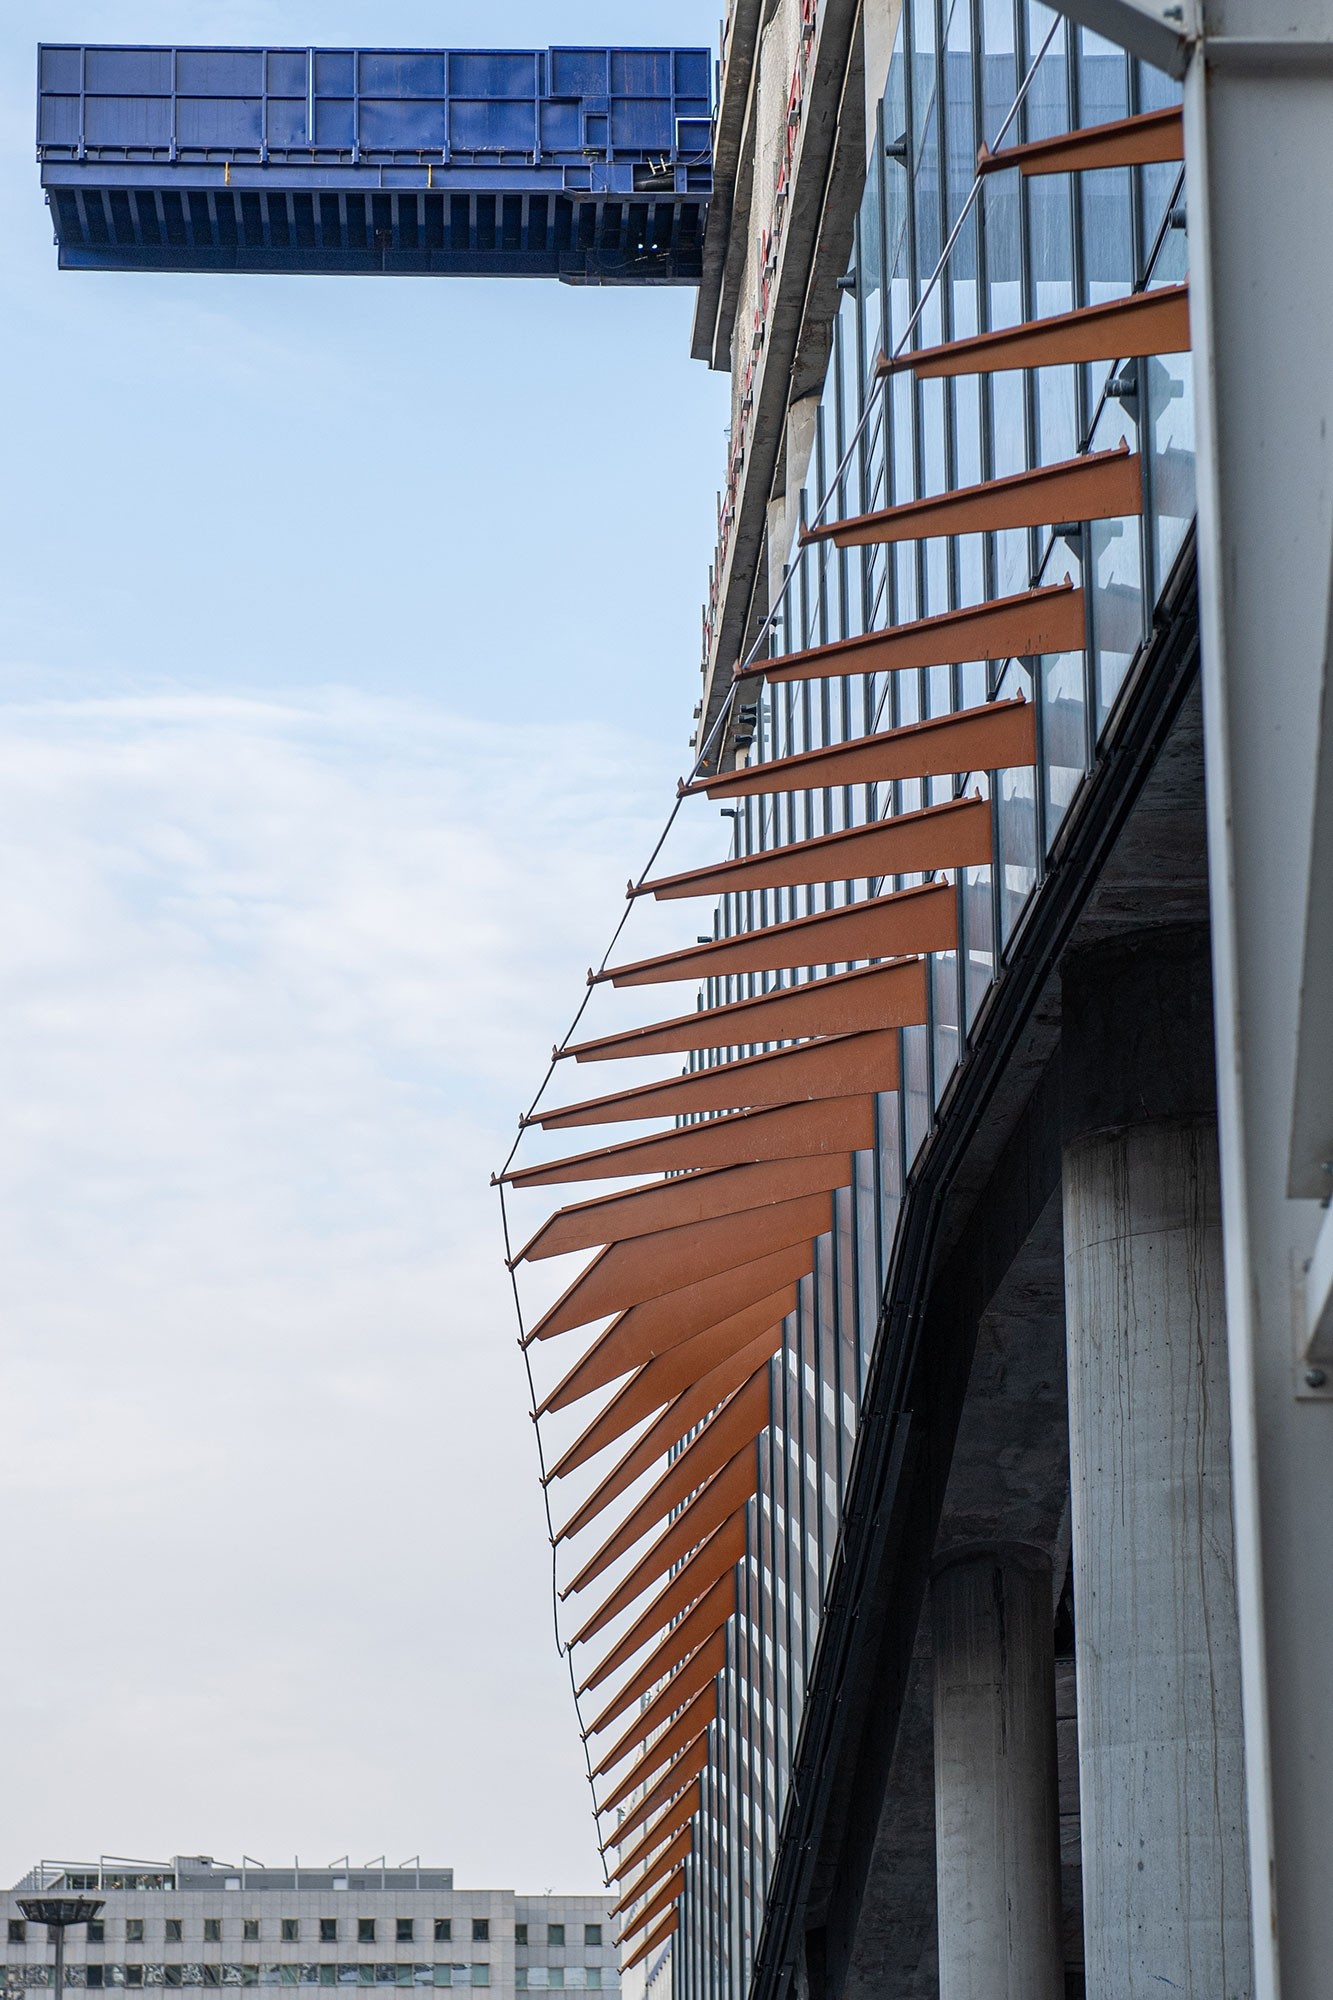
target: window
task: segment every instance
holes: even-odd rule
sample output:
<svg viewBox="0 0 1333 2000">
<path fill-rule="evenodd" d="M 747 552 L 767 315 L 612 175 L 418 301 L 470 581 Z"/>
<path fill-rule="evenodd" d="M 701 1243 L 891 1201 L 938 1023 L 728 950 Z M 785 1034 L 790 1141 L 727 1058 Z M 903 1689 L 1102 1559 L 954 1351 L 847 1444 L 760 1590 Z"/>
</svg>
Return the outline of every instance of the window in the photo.
<svg viewBox="0 0 1333 2000">
<path fill-rule="evenodd" d="M 125 1939 L 127 1943 L 134 1942 L 142 1942 L 144 1937 L 144 1921 L 140 1918 L 128 1918 L 125 1924 Z M 141 1974 L 143 1968 L 139 1968 Z"/>
<path fill-rule="evenodd" d="M 370 1964 L 363 1964 L 357 1967 L 358 1984 L 367 1986 L 375 1984 L 375 1967 Z"/>
<path fill-rule="evenodd" d="M 399 1962 L 396 1967 L 396 1985 L 401 1986 L 411 1986 L 413 1982 L 413 1966 L 409 1963 Z"/>
<path fill-rule="evenodd" d="M 89 1964 L 86 1969 L 86 1983 L 89 1988 L 101 1988 L 104 1983 L 104 1967 L 100 1964 Z"/>
<path fill-rule="evenodd" d="M 164 1924 L 164 1938 L 166 1942 L 181 1942 L 183 1937 L 182 1919 L 167 1917 Z"/>
<path fill-rule="evenodd" d="M 259 1941 L 260 1935 L 260 1921 L 257 1917 L 243 1918 L 243 1941 L 252 1942 Z"/>
<path fill-rule="evenodd" d="M 452 1938 L 452 1926 L 451 1919 L 437 1917 L 434 1921 L 434 1941 L 439 1942 L 450 1942 Z M 437 1967 L 436 1971 L 450 1969 Z"/>
<path fill-rule="evenodd" d="M 602 1967 L 586 1967 L 586 1974 L 587 1986 L 591 1989 L 600 1989 L 602 1985 Z"/>
<path fill-rule="evenodd" d="M 436 1987 L 448 1987 L 452 1985 L 452 1965 L 436 1964 L 433 1968 L 433 1982 Z M 437 1920 L 437 1924 L 444 1921 L 447 1925 L 449 1920 Z"/>
<path fill-rule="evenodd" d="M 26 1924 L 23 1920 L 11 1918 L 8 1923 L 8 1942 L 12 1944 L 26 1942 L 27 1933 Z"/>
<path fill-rule="evenodd" d="M 125 1986 L 130 1987 L 141 1987 L 143 1983 L 143 1965 L 126 1964 L 124 1969 L 125 1977 Z M 127 1934 L 130 1926 L 127 1922 Z"/>
<path fill-rule="evenodd" d="M 203 1931 L 205 1942 L 221 1943 L 221 1918 L 204 1918 Z"/>
<path fill-rule="evenodd" d="M 300 1932 L 299 1920 L 294 1918 L 281 1918 L 280 1934 L 282 1942 L 299 1942 Z"/>
<path fill-rule="evenodd" d="M 222 1968 L 218 1965 L 210 1965 L 206 1964 L 199 1968 L 202 1975 L 202 1984 L 206 1986 L 222 1986 Z"/>
<path fill-rule="evenodd" d="M 89 1920 L 86 1926 L 86 1938 L 88 1943 L 104 1943 L 105 1930 L 104 1921 L 100 1919 Z"/>
<path fill-rule="evenodd" d="M 318 1983 L 322 1986 L 332 1986 L 337 1983 L 338 1969 L 336 1965 L 329 1963 L 323 1963 L 318 1968 Z"/>
<path fill-rule="evenodd" d="M 565 1944 L 565 1927 L 563 1923 L 548 1924 L 547 1942 L 549 1947 L 563 1948 Z"/>
<path fill-rule="evenodd" d="M 472 1941 L 477 1942 L 489 1941 L 490 1933 L 489 1919 L 485 1918 L 472 1918 Z"/>
<path fill-rule="evenodd" d="M 259 1982 L 259 1968 L 255 1965 L 243 1965 L 236 1969 L 239 1973 L 241 1986 L 257 1986 Z"/>
<path fill-rule="evenodd" d="M 490 1965 L 482 1963 L 474 1963 L 471 1968 L 471 1984 L 476 1987 L 489 1987 L 491 1982 Z"/>
<path fill-rule="evenodd" d="M 548 1969 L 544 1966 L 535 1966 L 528 1969 L 528 1986 L 530 1990 L 546 1990 L 549 1985 L 549 1976 Z"/>
<path fill-rule="evenodd" d="M 584 1939 L 585 1947 L 600 1948 L 603 1943 L 603 1926 L 599 1923 L 589 1923 L 584 1925 Z"/>
<path fill-rule="evenodd" d="M 338 1924 L 336 1918 L 322 1917 L 319 1921 L 319 1938 L 321 1943 L 335 1943 L 338 1938 Z"/>
<path fill-rule="evenodd" d="M 528 1986 L 528 1968 L 524 1966 L 515 1967 L 515 1988 L 519 1991 L 526 1991 Z"/>
<path fill-rule="evenodd" d="M 180 1987 L 183 1983 L 183 1967 L 179 1964 L 169 1964 L 164 1967 L 164 1984 L 168 1987 Z"/>
<path fill-rule="evenodd" d="M 292 1964 L 281 1964 L 279 1970 L 279 1983 L 285 1985 L 295 1985 L 299 1983 L 299 1977 L 300 1969 L 298 1965 Z"/>
<path fill-rule="evenodd" d="M 565 1975 L 564 1968 L 552 1967 L 549 1972 L 549 1984 L 551 1989 L 556 1990 L 563 1989 L 565 1984 Z"/>
<path fill-rule="evenodd" d="M 400 1916 L 396 1920 L 396 1943 L 410 1943 L 414 1941 L 415 1931 L 415 1924 L 413 1918 Z"/>
<path fill-rule="evenodd" d="M 376 1942 L 376 1923 L 374 1918 L 358 1918 L 357 1929 L 358 1944 L 370 1944 Z"/>
</svg>

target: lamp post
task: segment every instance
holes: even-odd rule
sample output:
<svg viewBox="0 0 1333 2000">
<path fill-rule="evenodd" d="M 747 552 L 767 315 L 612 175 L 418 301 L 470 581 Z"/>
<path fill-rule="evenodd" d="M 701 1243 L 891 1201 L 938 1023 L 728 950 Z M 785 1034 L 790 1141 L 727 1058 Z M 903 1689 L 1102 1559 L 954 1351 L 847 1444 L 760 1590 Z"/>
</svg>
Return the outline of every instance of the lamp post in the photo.
<svg viewBox="0 0 1333 2000">
<path fill-rule="evenodd" d="M 64 2000 L 64 1958 L 65 1932 L 70 1925 L 85 1924 L 95 1919 L 104 1907 L 104 1899 L 69 1896 L 38 1896 L 18 1899 L 18 1906 L 26 1920 L 36 1923 L 44 1923 L 54 1938 L 56 2000 Z"/>
</svg>

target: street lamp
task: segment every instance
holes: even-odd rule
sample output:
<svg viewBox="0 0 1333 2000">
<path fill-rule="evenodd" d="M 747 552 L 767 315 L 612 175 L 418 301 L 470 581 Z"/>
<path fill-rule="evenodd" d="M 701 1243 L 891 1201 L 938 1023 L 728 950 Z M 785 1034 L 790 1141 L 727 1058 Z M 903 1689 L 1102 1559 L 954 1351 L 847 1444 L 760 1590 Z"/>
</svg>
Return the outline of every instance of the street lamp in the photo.
<svg viewBox="0 0 1333 2000">
<path fill-rule="evenodd" d="M 18 1906 L 26 1920 L 36 1923 L 44 1923 L 54 1936 L 56 2000 L 64 2000 L 64 1950 L 66 1929 L 72 1925 L 85 1924 L 95 1919 L 104 1907 L 104 1899 L 68 1896 L 39 1896 L 18 1899 Z"/>
</svg>

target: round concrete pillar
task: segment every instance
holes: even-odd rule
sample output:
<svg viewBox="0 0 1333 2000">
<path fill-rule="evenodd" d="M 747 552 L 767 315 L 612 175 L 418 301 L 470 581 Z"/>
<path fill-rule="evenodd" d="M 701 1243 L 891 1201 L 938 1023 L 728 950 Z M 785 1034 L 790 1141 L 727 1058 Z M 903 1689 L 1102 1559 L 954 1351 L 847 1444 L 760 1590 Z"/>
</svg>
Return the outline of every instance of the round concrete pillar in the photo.
<svg viewBox="0 0 1333 2000">
<path fill-rule="evenodd" d="M 1166 933 L 1095 951 L 1066 972 L 1064 996 L 1064 1213 L 1083 1881 L 1087 2000 L 1251 2000 L 1238 1628 L 1234 1583 L 1229 1411 L 1209 979 L 1205 937 Z"/>
<path fill-rule="evenodd" d="M 1042 1551 L 1009 1544 L 952 1551 L 937 1565 L 932 1592 L 940 2000 L 1060 2000 L 1063 1993 L 1051 1567 Z"/>
</svg>

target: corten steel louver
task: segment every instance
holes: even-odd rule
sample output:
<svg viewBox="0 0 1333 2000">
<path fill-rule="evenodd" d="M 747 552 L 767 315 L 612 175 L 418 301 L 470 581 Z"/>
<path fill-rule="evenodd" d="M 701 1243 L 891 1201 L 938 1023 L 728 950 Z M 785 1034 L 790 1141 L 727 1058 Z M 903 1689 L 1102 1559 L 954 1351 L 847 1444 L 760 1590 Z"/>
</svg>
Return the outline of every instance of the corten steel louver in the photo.
<svg viewBox="0 0 1333 2000">
<path fill-rule="evenodd" d="M 658 1861 L 633 1885 L 623 1895 L 611 1912 L 612 1918 L 621 1918 L 622 1926 L 613 1941 L 619 1949 L 658 1920 L 664 1911 L 675 1915 L 685 1878 L 685 1864 L 693 1850 L 693 1835 L 691 1829 L 677 1835 L 665 1853 L 665 1862 Z"/>
<path fill-rule="evenodd" d="M 655 1171 L 673 1173 L 868 1149 L 874 1145 L 874 1102 L 867 1096 L 852 1096 L 811 1105 L 793 1105 L 721 1115 L 673 1130 L 506 1174 L 502 1179 L 518 1187 L 538 1187 L 617 1178 Z"/>
<path fill-rule="evenodd" d="M 808 1247 L 797 1243 L 712 1278 L 662 1295 L 618 1316 L 541 1404 L 537 1416 L 567 1407 L 633 1369 L 639 1368 L 702 1335 L 719 1329 L 743 1313 L 757 1311 L 764 1302 L 784 1296 L 811 1268 Z"/>
<path fill-rule="evenodd" d="M 622 1961 L 621 1973 L 636 1968 L 679 1932 L 680 1922 L 678 1909 L 673 1908 L 670 1914 L 659 1927 L 642 1942 L 631 1955 Z"/>
<path fill-rule="evenodd" d="M 693 1224 L 733 1215 L 848 1185 L 852 1177 L 851 1154 L 847 1153 L 754 1163 L 674 1176 L 625 1192 L 604 1196 L 558 1210 L 513 1259 L 511 1267 L 601 1245 L 627 1242 Z"/>
<path fill-rule="evenodd" d="M 866 1029 L 912 1025 L 925 1020 L 927 971 L 924 959 L 913 958 L 809 980 L 762 996 L 696 1012 L 561 1050 L 581 1063 L 663 1053 L 679 1053 L 839 1035 Z"/>
<path fill-rule="evenodd" d="M 599 1732 L 660 1683 L 664 1678 L 708 1640 L 724 1629 L 736 1610 L 736 1582 L 734 1573 L 728 1578 L 722 1579 L 680 1624 L 671 1628 L 640 1669 L 629 1679 L 592 1724 L 594 1732 Z"/>
<path fill-rule="evenodd" d="M 531 1122 L 553 1129 L 671 1116 L 702 1111 L 726 1111 L 892 1090 L 897 1087 L 898 1063 L 897 1029 L 866 1032 L 807 1042 L 674 1078 L 535 1114 Z M 948 950 L 956 943 L 956 905 L 952 886 L 902 892 L 904 897 L 926 899 L 934 950 Z"/>
<path fill-rule="evenodd" d="M 835 910 L 740 933 L 732 938 L 608 969 L 593 982 L 605 980 L 618 988 L 668 982 L 894 958 L 951 949 L 956 945 L 951 889 L 928 885 L 841 906 Z"/>
<path fill-rule="evenodd" d="M 609 1504 L 683 1440 L 767 1364 L 780 1347 L 782 1323 L 795 1308 L 796 1288 L 764 1301 L 729 1324 L 744 1331 L 712 1329 L 632 1378 L 601 1413 L 569 1455 L 577 1463 L 548 1475 L 548 1482 L 562 1478 L 655 1411 L 662 1413 L 581 1504 L 555 1538 L 557 1545 L 582 1532 Z M 664 1370 L 666 1394 L 649 1383 L 648 1372 Z M 632 1422 L 624 1423 L 624 1410 L 638 1397 L 639 1409 Z M 594 1433 L 601 1433 L 592 1451 L 585 1442 Z"/>
<path fill-rule="evenodd" d="M 668 1840 L 673 1840 L 694 1816 L 701 1802 L 702 1786 L 696 1782 L 668 1807 L 629 1852 L 621 1854 L 612 1873 L 613 1879 L 618 1880 L 648 1862 Z M 631 1897 L 635 1891 L 631 1885 Z"/>
<path fill-rule="evenodd" d="M 1175 106 L 1131 116 L 1011 147 L 994 154 L 983 145 L 978 155 L 977 173 L 983 175 L 1014 167 L 1027 176 L 1177 162 L 1184 159 L 1183 121 L 1181 107 Z"/>
<path fill-rule="evenodd" d="M 569 1593 L 583 1590 L 727 1464 L 767 1426 L 770 1404 L 768 1370 L 766 1364 L 727 1402 L 669 1466 L 657 1482 L 571 1580 Z M 603 1725 L 594 1721 L 594 1732 Z"/>
<path fill-rule="evenodd" d="M 601 1661 L 588 1687 L 594 1686 L 636 1654 L 721 1582 L 735 1589 L 737 1565 L 744 1555 L 746 1544 L 745 1509 L 741 1508 L 715 1531 L 675 1573 L 666 1587 L 621 1637 L 611 1652 Z M 603 1803 L 602 1812 L 620 1801 L 614 1797 Z M 693 1739 L 681 1738 L 681 1745 Z"/>
<path fill-rule="evenodd" d="M 725 1634 L 718 1633 L 692 1656 L 664 1685 L 655 1697 L 634 1718 L 630 1727 L 619 1736 L 594 1769 L 594 1777 L 601 1777 L 621 1763 L 679 1710 L 690 1696 L 707 1686 L 724 1667 L 726 1656 Z"/>
<path fill-rule="evenodd" d="M 716 1684 L 704 1690 L 685 1708 L 668 1729 L 647 1750 L 599 1807 L 599 1816 L 613 1811 L 666 1765 L 707 1731 L 719 1712 Z"/>
<path fill-rule="evenodd" d="M 927 538 L 1126 517 L 1139 514 L 1143 509 L 1142 460 L 1123 442 L 1118 448 L 1081 457 L 805 530 L 801 541 L 831 540 L 840 548 L 904 543 Z"/>
<path fill-rule="evenodd" d="M 758 1486 L 757 1452 L 748 1448 L 728 1464 L 709 1484 L 685 1506 L 666 1532 L 658 1539 L 574 1637 L 573 1643 L 583 1645 L 633 1604 L 655 1582 L 695 1549 L 714 1529 L 752 1498 Z M 619 1752 L 608 1760 L 607 1769 L 625 1753 Z"/>
<path fill-rule="evenodd" d="M 700 1279 L 717 1275 L 760 1256 L 824 1234 L 831 1227 L 832 1195 L 818 1194 L 755 1211 L 696 1224 L 603 1249 L 530 1333 L 528 1340 L 544 1339 L 669 1292 L 687 1272 Z"/>
<path fill-rule="evenodd" d="M 620 1947 L 657 1919 L 664 1910 L 673 1909 L 683 1889 L 684 1881 L 684 1864 L 693 1850 L 692 1831 L 681 1835 L 668 1851 L 671 1856 L 669 1866 L 657 1865 L 622 1898 L 611 1914 L 620 1915 L 634 1907 L 647 1892 L 654 1891 L 653 1900 L 642 1910 L 628 1920 L 614 1940 Z"/>
<path fill-rule="evenodd" d="M 674 1407 L 692 1383 L 708 1378 L 712 1397 L 701 1414 L 706 1414 L 776 1353 L 781 1343 L 782 1318 L 777 1318 L 760 1334 L 747 1334 L 741 1346 L 725 1328 L 708 1331 L 680 1349 L 649 1364 L 625 1385 L 551 1471 L 549 1479 L 565 1478 L 656 1411 Z M 686 1430 L 669 1439 L 668 1449 L 680 1441 Z"/>
<path fill-rule="evenodd" d="M 1016 595 L 936 615 L 892 628 L 758 662 L 744 671 L 743 679 L 760 673 L 772 683 L 818 680 L 829 677 L 937 667 L 972 660 L 998 660 L 1082 650 L 1086 638 L 1083 591 L 1066 579 L 1063 583 L 1038 587 Z"/>
<path fill-rule="evenodd" d="M 1035 707 L 1020 696 L 904 726 L 825 749 L 809 751 L 698 781 L 685 789 L 688 795 L 706 794 L 712 800 L 729 799 L 1012 768 L 1036 764 Z"/>
<path fill-rule="evenodd" d="M 1190 345 L 1189 284 L 1179 284 L 1077 309 L 1063 314 L 881 360 L 878 371 L 883 375 L 911 370 L 921 379 L 994 372 L 1009 369 L 1103 362 L 1185 351 Z"/>
<path fill-rule="evenodd" d="M 988 864 L 992 857 L 990 802 L 978 797 L 950 801 L 721 863 L 644 883 L 634 894 L 652 894 L 659 900 L 748 892 L 826 882 L 868 880 Z"/>
<path fill-rule="evenodd" d="M 676 1761 L 667 1773 L 617 1826 L 611 1838 L 599 1844 L 603 1853 L 620 1846 L 667 1804 L 707 1766 L 709 1751 L 706 1738 L 702 1738 Z"/>
</svg>

